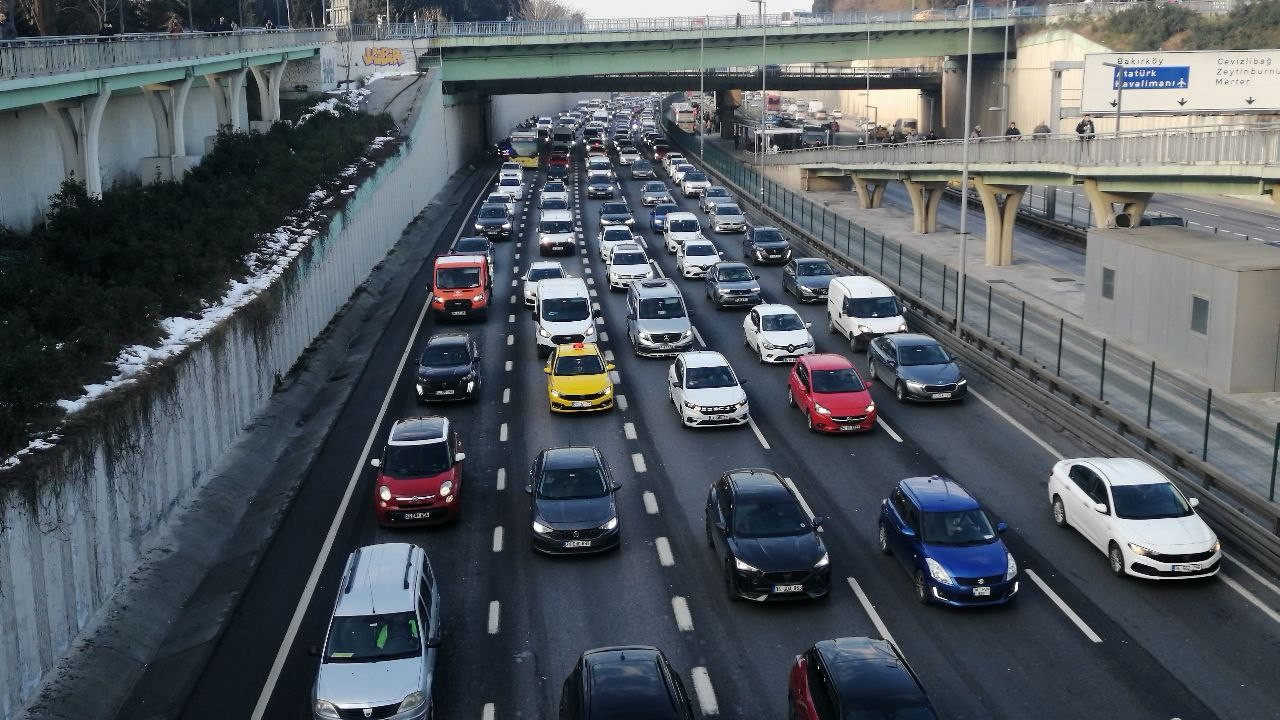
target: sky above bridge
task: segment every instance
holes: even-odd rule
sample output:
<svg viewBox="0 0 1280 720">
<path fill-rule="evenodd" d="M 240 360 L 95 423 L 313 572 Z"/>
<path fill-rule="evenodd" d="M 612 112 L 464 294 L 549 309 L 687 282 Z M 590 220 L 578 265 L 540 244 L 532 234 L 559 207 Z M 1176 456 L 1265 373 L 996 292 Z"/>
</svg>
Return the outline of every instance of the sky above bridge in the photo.
<svg viewBox="0 0 1280 720">
<path fill-rule="evenodd" d="M 718 16 L 733 15 L 740 12 L 744 15 L 754 15 L 758 13 L 758 5 L 747 0 L 702 0 L 692 3 L 687 0 L 650 0 L 638 3 L 602 3 L 597 0 L 568 0 L 567 4 L 580 11 L 589 18 L 669 17 L 674 16 L 709 15 Z M 812 4 L 802 0 L 795 2 L 778 1 L 768 4 L 767 9 L 770 13 L 777 13 L 785 10 L 808 9 Z"/>
</svg>

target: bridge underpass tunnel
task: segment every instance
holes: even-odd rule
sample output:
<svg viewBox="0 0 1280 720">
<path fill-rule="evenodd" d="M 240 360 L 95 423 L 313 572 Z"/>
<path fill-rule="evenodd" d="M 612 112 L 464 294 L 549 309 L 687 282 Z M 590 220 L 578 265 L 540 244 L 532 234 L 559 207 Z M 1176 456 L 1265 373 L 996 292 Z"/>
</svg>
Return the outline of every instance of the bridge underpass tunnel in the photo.
<svg viewBox="0 0 1280 720">
<path fill-rule="evenodd" d="M 742 90 L 738 89 L 715 90 L 715 104 L 719 122 L 720 133 L 721 139 L 732 139 L 735 125 L 734 121 L 737 110 L 742 106 Z"/>
<path fill-rule="evenodd" d="M 1139 227 L 1143 214 L 1152 196 L 1151 192 L 1121 192 L 1102 189 L 1097 179 L 1086 179 L 1083 183 L 1083 188 L 1092 208 L 1093 216 L 1098 227 L 1108 228 L 1119 227 Z M 1117 214 L 1114 209 L 1116 204 L 1121 205 L 1121 211 Z"/>
<path fill-rule="evenodd" d="M 982 202 L 986 229 L 985 248 L 985 263 L 989 266 L 1007 266 L 1012 264 L 1012 243 L 1018 208 L 1027 189 L 1027 185 L 988 184 L 981 176 L 972 176 L 972 183 Z"/>
</svg>

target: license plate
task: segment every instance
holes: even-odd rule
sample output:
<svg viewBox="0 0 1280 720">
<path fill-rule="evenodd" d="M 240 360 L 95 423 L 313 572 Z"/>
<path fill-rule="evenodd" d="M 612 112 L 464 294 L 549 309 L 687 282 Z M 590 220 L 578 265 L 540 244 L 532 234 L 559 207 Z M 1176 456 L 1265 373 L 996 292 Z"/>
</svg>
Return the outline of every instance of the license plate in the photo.
<svg viewBox="0 0 1280 720">
<path fill-rule="evenodd" d="M 591 403 L 584 401 L 573 401 L 571 404 L 572 407 L 579 408 L 586 408 L 591 406 Z"/>
<path fill-rule="evenodd" d="M 991 588 L 984 586 L 972 588 L 973 595 L 981 597 L 991 595 Z"/>
<path fill-rule="evenodd" d="M 857 425 L 842 425 L 838 428 L 843 431 L 851 431 L 857 429 Z"/>
<path fill-rule="evenodd" d="M 439 390 L 434 394 L 441 396 L 447 396 L 454 395 L 457 391 L 449 389 L 451 390 Z"/>
<path fill-rule="evenodd" d="M 948 399 L 952 397 L 952 393 L 947 392 L 945 393 L 935 393 L 931 394 L 931 399 Z"/>
<path fill-rule="evenodd" d="M 457 316 L 461 316 L 466 314 L 466 310 L 456 310 L 451 312 L 451 314 Z"/>
<path fill-rule="evenodd" d="M 403 518 L 405 520 L 422 520 L 431 518 L 432 514 L 430 511 L 423 511 L 421 512 L 416 512 L 404 513 Z"/>
<path fill-rule="evenodd" d="M 775 585 L 773 589 L 773 593 L 789 593 L 800 592 L 804 589 L 802 584 L 794 584 L 790 585 Z"/>
<path fill-rule="evenodd" d="M 708 420 L 715 421 L 726 420 L 730 418 L 730 415 L 719 414 L 711 415 L 707 416 Z"/>
<path fill-rule="evenodd" d="M 592 543 L 590 540 L 569 540 L 564 543 L 564 547 L 569 548 L 579 548 L 590 547 Z"/>
<path fill-rule="evenodd" d="M 1197 563 L 1191 563 L 1187 564 L 1175 564 L 1171 567 L 1174 572 L 1197 572 L 1202 570 L 1201 564 Z"/>
</svg>

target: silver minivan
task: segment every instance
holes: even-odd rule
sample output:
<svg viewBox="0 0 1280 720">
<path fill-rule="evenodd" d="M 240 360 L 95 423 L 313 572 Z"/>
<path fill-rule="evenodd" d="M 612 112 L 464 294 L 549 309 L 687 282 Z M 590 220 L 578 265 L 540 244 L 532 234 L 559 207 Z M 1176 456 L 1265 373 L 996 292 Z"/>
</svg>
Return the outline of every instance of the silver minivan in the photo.
<svg viewBox="0 0 1280 720">
<path fill-rule="evenodd" d="M 628 334 L 636 354 L 642 356 L 655 356 L 672 355 L 692 349 L 694 340 L 691 322 L 680 291 L 672 280 L 663 278 L 642 280 L 630 284 L 627 302 L 627 324 Z"/>
<path fill-rule="evenodd" d="M 431 715 L 433 677 L 440 639 L 440 601 L 435 578 L 423 548 L 407 543 L 387 543 L 358 548 L 349 557 L 339 585 L 339 592 L 328 629 L 312 696 L 313 717 L 319 720 L 334 720 L 355 717 L 401 720 L 423 720 Z"/>
</svg>

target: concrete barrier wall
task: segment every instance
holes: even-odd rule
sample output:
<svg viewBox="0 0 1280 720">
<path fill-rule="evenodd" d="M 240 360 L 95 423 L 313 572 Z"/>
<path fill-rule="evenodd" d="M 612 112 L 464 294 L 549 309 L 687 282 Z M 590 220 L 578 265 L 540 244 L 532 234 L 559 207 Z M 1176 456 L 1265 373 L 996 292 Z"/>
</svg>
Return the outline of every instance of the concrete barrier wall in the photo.
<svg viewBox="0 0 1280 720">
<path fill-rule="evenodd" d="M 435 80 L 407 144 L 359 188 L 345 212 L 334 219 L 329 232 L 315 238 L 275 285 L 185 354 L 138 384 L 91 405 L 66 428 L 57 446 L 0 475 L 0 624 L 6 641 L 0 643 L 0 717 L 14 717 L 76 638 L 108 611 L 112 593 L 155 553 L 166 553 L 164 526 L 194 490 L 215 474 L 221 456 L 269 400 L 277 378 L 287 372 L 445 182 L 482 145 L 478 105 L 443 106 L 439 81 Z"/>
</svg>

